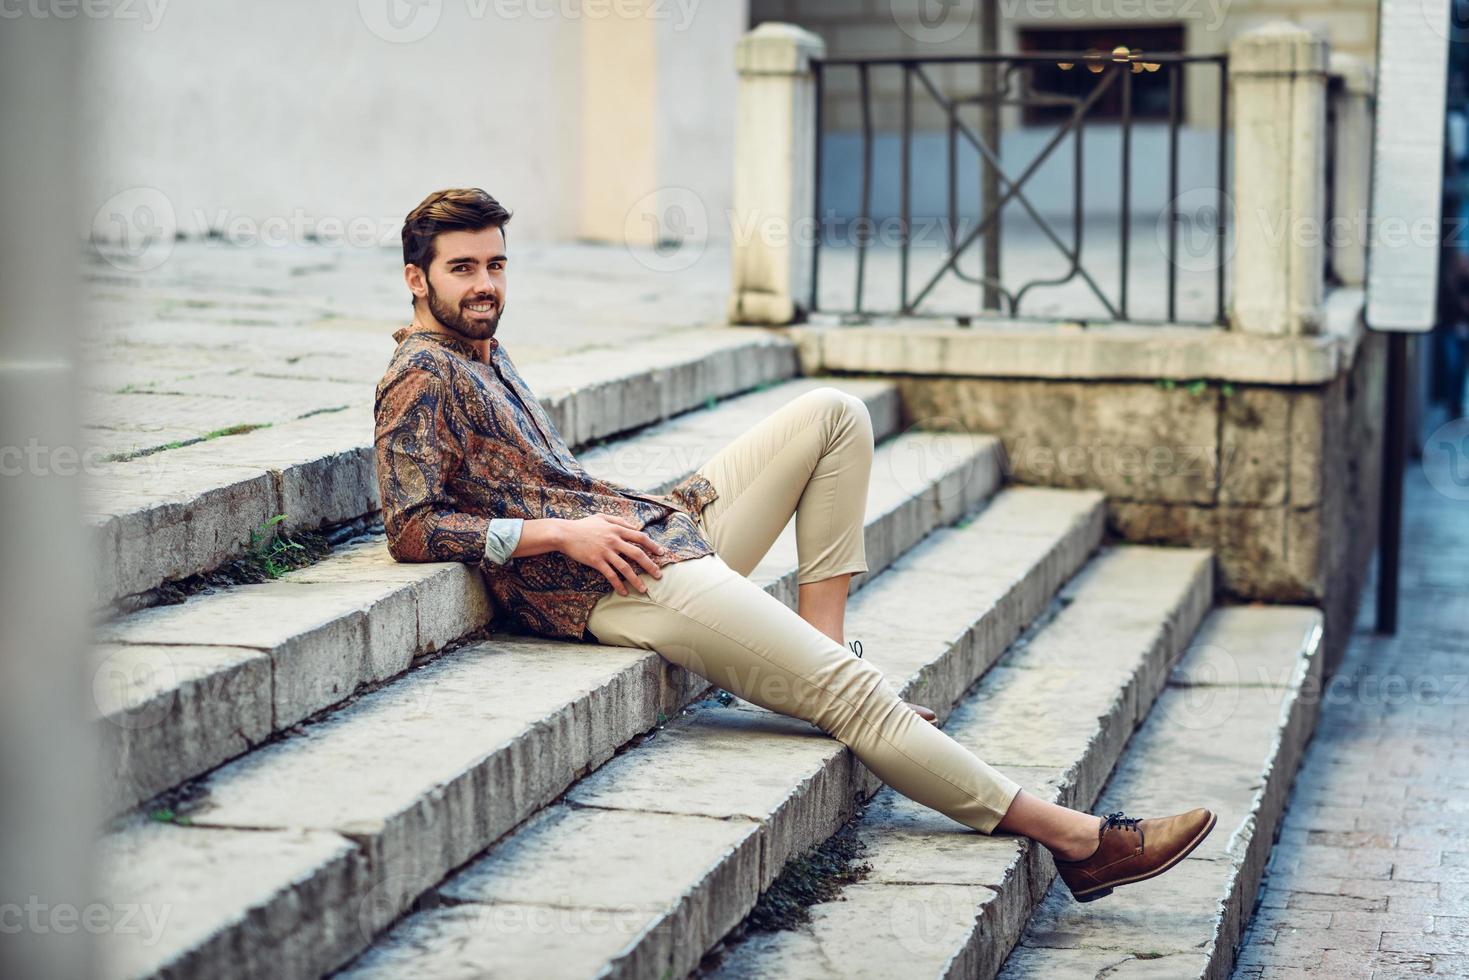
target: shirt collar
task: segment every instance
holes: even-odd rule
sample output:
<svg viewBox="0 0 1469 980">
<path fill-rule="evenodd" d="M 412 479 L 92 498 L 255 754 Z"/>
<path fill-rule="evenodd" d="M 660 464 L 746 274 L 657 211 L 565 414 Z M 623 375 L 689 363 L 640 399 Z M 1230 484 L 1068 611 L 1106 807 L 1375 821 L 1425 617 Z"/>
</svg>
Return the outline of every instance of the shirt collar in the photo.
<svg viewBox="0 0 1469 980">
<path fill-rule="evenodd" d="M 453 350 L 472 360 L 478 360 L 478 351 L 468 342 L 441 332 L 410 326 L 401 327 L 392 334 L 394 342 L 400 344 L 410 336 L 420 336 Z M 489 355 L 493 359 L 499 347 L 498 339 L 491 337 Z"/>
</svg>

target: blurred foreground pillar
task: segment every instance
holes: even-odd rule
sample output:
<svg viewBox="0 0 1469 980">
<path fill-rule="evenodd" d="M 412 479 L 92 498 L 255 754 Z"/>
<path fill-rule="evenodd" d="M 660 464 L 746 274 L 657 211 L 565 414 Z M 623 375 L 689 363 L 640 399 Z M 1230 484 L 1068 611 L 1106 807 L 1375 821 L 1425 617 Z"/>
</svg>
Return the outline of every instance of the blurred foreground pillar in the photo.
<svg viewBox="0 0 1469 980">
<path fill-rule="evenodd" d="M 0 120 L 8 137 L 0 142 L 0 212 L 6 219 L 0 243 L 0 564 L 0 976 L 8 978 L 86 978 L 93 975 L 93 936 L 118 920 L 92 907 L 89 873 L 94 814 L 92 797 L 94 760 L 84 709 L 91 693 L 86 667 L 88 574 L 81 528 L 79 484 L 82 461 L 78 419 L 79 276 L 80 234 L 87 220 L 76 213 L 76 80 L 83 57 L 83 23 L 18 8 L 0 30 Z"/>
</svg>

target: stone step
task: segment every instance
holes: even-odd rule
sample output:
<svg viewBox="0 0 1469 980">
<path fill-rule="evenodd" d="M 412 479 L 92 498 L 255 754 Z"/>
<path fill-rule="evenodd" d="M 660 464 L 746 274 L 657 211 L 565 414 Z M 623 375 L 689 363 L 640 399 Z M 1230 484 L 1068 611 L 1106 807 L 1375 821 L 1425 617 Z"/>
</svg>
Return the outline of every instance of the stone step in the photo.
<svg viewBox="0 0 1469 980">
<path fill-rule="evenodd" d="M 1102 553 L 1060 593 L 1053 617 L 1021 641 L 965 696 L 945 723 L 945 731 L 1038 796 L 1083 809 L 1095 798 L 1128 739 L 1165 685 L 1168 672 L 1213 602 L 1212 552 L 1127 546 Z M 992 976 L 1024 927 L 1027 916 L 1055 869 L 1045 848 L 1012 834 L 978 835 L 884 787 L 854 827 L 866 851 L 858 859 L 872 867 L 866 878 L 843 889 L 839 900 L 812 906 L 810 922 L 792 930 L 753 933 L 725 948 L 708 972 L 719 978 L 783 977 Z"/>
<path fill-rule="evenodd" d="M 131 817 L 104 839 L 101 858 L 110 901 L 172 911 L 164 933 L 142 943 L 132 935 L 114 937 L 110 975 L 314 976 L 354 955 L 424 890 L 556 798 L 566 787 L 707 690 L 708 682 L 650 651 L 507 635 L 461 647 L 230 763 L 197 783 L 182 826 Z M 923 520 L 955 519 L 978 508 L 999 485 L 999 446 L 994 439 L 912 431 L 882 442 L 869 496 L 866 581 L 914 545 Z M 912 489 L 902 463 L 917 457 L 945 460 L 921 487 Z M 794 593 L 795 565 L 763 584 L 776 596 Z M 1100 534 L 1101 498 L 1089 497 L 1092 534 Z"/>
<path fill-rule="evenodd" d="M 353 980 L 405 976 L 681 976 L 744 915 L 789 859 L 828 837 L 853 814 L 856 799 L 879 784 L 843 744 L 810 724 L 733 699 L 727 707 L 712 697 L 640 746 L 613 759 L 430 894 L 341 976 Z M 1023 487 L 1004 491 L 972 521 L 935 533 L 851 599 L 847 635 L 864 639 L 865 652 L 902 694 L 942 710 L 989 667 L 1095 549 L 1102 535 L 1104 501 L 1100 494 Z"/>
<path fill-rule="evenodd" d="M 1216 829 L 1184 862 L 1158 879 L 1129 885 L 1125 900 L 1077 904 L 1058 878 L 1033 914 L 1021 940 L 999 973 L 1001 980 L 1066 976 L 1147 976 L 1225 980 L 1230 976 L 1295 776 L 1319 715 L 1322 663 L 1320 611 L 1311 607 L 1221 607 L 1210 616 L 1193 647 L 1178 665 L 1144 726 L 1134 737 L 1099 801 L 1099 814 L 1124 808 L 1130 815 L 1163 814 L 1199 804 L 1220 815 Z"/>
<path fill-rule="evenodd" d="M 93 606 L 100 607 L 169 581 L 213 569 L 244 553 L 256 528 L 284 513 L 292 530 L 310 530 L 375 513 L 381 506 L 374 472 L 372 390 L 365 388 L 360 399 L 344 408 L 242 434 L 218 438 L 95 468 L 83 502 L 95 560 Z M 679 331 L 652 348 L 586 351 L 563 358 L 528 363 L 522 373 L 529 384 L 545 393 L 541 401 L 568 444 L 576 449 L 608 435 L 630 431 L 755 387 L 796 376 L 798 363 L 792 341 L 761 331 L 719 328 Z"/>
<path fill-rule="evenodd" d="M 461 563 L 397 563 L 389 555 L 383 537 L 340 548 L 319 564 L 288 573 L 277 581 L 195 596 L 184 603 L 142 610 L 99 628 L 93 654 L 94 699 L 99 715 L 105 812 L 116 814 L 250 749 L 271 735 L 407 669 L 415 656 L 435 651 L 489 622 L 493 610 L 477 569 Z M 598 475 L 626 460 L 659 460 L 643 469 L 623 464 L 617 482 L 648 492 L 663 492 L 760 419 L 797 396 L 828 383 L 821 379 L 796 379 L 679 416 L 577 458 Z M 880 518 L 871 527 L 873 552 L 896 555 L 944 520 L 921 502 L 946 493 L 957 505 L 973 505 L 996 485 L 984 439 L 919 433 L 882 448 L 883 459 L 904 462 L 893 454 L 901 450 L 919 460 L 959 455 L 979 466 L 951 465 L 942 468 L 949 482 L 928 495 L 908 491 L 893 465 L 876 466 L 870 500 Z M 895 431 L 899 416 L 898 394 L 892 382 L 844 379 L 836 386 L 865 399 L 878 440 Z M 794 547 L 780 547 L 759 571 L 777 580 L 794 566 Z M 954 494 L 954 481 L 968 479 L 967 493 Z M 782 595 L 793 595 L 794 584 L 781 583 Z M 677 464 L 665 465 L 663 455 L 677 456 Z"/>
</svg>

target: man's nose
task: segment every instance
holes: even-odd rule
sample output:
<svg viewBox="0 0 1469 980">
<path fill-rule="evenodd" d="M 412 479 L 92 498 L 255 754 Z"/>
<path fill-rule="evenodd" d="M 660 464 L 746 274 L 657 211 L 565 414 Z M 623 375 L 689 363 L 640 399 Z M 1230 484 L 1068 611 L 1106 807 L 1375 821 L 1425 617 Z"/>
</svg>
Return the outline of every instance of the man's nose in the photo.
<svg viewBox="0 0 1469 980">
<path fill-rule="evenodd" d="M 493 277 L 488 270 L 483 270 L 475 282 L 473 287 L 476 294 L 493 296 L 498 300 L 498 291 Z"/>
</svg>

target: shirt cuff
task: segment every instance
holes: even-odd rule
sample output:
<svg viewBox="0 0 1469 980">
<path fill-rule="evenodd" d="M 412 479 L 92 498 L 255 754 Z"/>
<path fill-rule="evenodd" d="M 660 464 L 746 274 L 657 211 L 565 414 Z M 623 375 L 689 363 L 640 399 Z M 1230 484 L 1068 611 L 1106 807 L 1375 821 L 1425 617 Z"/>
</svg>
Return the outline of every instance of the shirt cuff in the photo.
<svg viewBox="0 0 1469 980">
<path fill-rule="evenodd" d="M 524 520 L 519 518 L 496 518 L 490 520 L 487 529 L 485 549 L 485 557 L 491 564 L 502 565 L 506 563 L 517 546 L 522 533 Z"/>
</svg>

